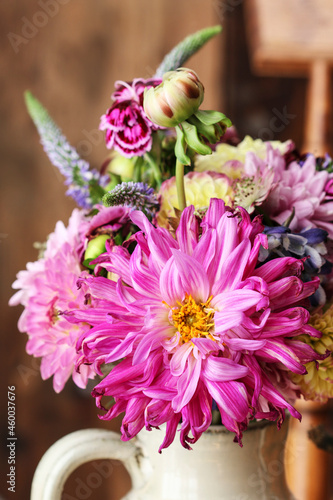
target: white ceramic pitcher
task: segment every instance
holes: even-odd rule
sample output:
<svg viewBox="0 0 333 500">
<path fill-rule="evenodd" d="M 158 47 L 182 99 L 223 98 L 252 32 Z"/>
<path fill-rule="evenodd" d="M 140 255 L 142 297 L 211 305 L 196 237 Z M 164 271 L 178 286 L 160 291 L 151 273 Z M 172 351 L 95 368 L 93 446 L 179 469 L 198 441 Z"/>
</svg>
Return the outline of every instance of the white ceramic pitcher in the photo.
<svg viewBox="0 0 333 500">
<path fill-rule="evenodd" d="M 276 424 L 263 421 L 249 426 L 243 437 L 243 448 L 233 442 L 233 435 L 222 426 L 211 426 L 193 446 L 193 451 L 184 450 L 176 438 L 173 444 L 159 455 L 158 449 L 163 439 L 164 430 L 141 431 L 136 439 L 126 443 L 122 442 L 119 435 L 111 431 L 96 429 L 81 430 L 68 435 L 58 441 L 47 451 L 37 467 L 32 485 L 31 500 L 60 500 L 65 481 L 73 471 L 83 463 L 99 459 L 113 459 L 122 461 L 131 477 L 132 489 L 124 498 L 130 500 L 292 500 L 293 498 L 286 485 L 284 471 L 284 448 L 288 426 L 286 422 L 278 432 Z"/>
</svg>

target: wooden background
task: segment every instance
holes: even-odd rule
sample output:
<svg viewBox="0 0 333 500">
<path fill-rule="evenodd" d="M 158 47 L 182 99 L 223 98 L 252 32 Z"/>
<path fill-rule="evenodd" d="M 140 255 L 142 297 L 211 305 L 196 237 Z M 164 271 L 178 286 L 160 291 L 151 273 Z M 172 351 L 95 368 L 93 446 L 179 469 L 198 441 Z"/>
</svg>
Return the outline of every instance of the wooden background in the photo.
<svg viewBox="0 0 333 500">
<path fill-rule="evenodd" d="M 0 498 L 27 500 L 34 470 L 41 456 L 54 441 L 67 433 L 78 429 L 97 426 L 117 430 L 120 422 L 103 423 L 98 420 L 94 402 L 87 391 L 79 391 L 70 382 L 60 395 L 53 393 L 51 380 L 41 382 L 36 361 L 25 354 L 26 336 L 17 331 L 16 324 L 22 309 L 7 307 L 8 300 L 12 293 L 10 286 L 19 270 L 25 268 L 26 261 L 36 261 L 37 255 L 32 243 L 44 241 L 59 219 L 66 222 L 74 206 L 73 202 L 64 196 L 65 189 L 61 175 L 50 164 L 41 147 L 34 127 L 24 107 L 23 90 L 30 89 L 45 106 L 71 142 L 94 167 L 100 166 L 106 155 L 102 134 L 97 133 L 100 115 L 108 108 L 115 79 L 130 80 L 136 77 L 150 77 L 165 54 L 186 35 L 204 27 L 220 23 L 224 28 L 223 34 L 212 41 L 187 64 L 199 73 L 206 87 L 205 109 L 215 108 L 227 113 L 236 125 L 242 137 L 247 133 L 263 139 L 294 139 L 299 146 L 302 141 L 306 79 L 257 78 L 251 71 L 246 40 L 242 1 L 158 0 L 95 0 L 44 0 L 35 1 L 14 0 L 0 3 L 1 56 L 0 61 L 0 95 L 1 191 L 0 195 L 1 329 L 1 426 L 2 436 L 7 436 L 6 405 L 6 386 L 16 385 L 17 399 L 16 494 L 8 493 L 6 484 L 7 450 L 3 444 L 0 451 L 2 476 Z M 99 499 L 107 492 L 111 500 L 119 499 L 128 487 L 126 472 L 118 465 L 108 479 L 103 480 L 99 487 L 90 488 L 89 499 Z M 93 469 L 89 465 L 74 473 L 66 487 L 67 498 L 80 498 L 78 485 L 86 482 Z M 275 117 L 283 114 L 285 108 L 289 117 L 277 127 Z"/>
</svg>

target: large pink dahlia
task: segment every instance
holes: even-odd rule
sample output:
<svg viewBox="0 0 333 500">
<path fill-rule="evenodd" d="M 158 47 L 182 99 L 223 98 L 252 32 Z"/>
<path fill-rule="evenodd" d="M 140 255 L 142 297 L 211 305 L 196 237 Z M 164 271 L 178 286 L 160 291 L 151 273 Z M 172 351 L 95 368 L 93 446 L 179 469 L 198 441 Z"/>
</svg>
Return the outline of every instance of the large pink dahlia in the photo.
<svg viewBox="0 0 333 500">
<path fill-rule="evenodd" d="M 93 308 L 67 312 L 67 318 L 74 323 L 84 321 L 91 323 L 91 330 L 83 332 L 79 344 L 83 352 L 79 370 L 90 364 L 98 371 L 103 364 L 118 362 L 92 392 L 102 409 L 102 396 L 113 396 L 116 403 L 101 418 L 110 419 L 124 412 L 122 427 L 122 440 L 129 440 L 144 427 L 150 429 L 166 422 L 166 435 L 160 449 L 170 446 L 180 422 L 180 441 L 188 449 L 211 424 L 213 399 L 221 413 L 222 423 L 241 441 L 242 433 L 251 418 L 265 418 L 282 422 L 287 408 L 294 417 L 301 417 L 288 400 L 295 397 L 297 388 L 288 378 L 288 372 L 305 373 L 304 363 L 317 357 L 311 347 L 297 339 L 303 333 L 320 336 L 318 332 L 307 324 L 309 313 L 300 305 L 318 286 L 317 281 L 304 283 L 297 277 L 302 269 L 302 261 L 290 257 L 276 259 L 256 268 L 260 245 L 267 245 L 260 219 L 252 220 L 243 208 L 237 213 L 228 212 L 221 200 L 213 199 L 201 223 L 195 216 L 193 206 L 187 207 L 182 214 L 175 239 L 166 229 L 152 226 L 142 213 L 134 212 L 130 217 L 141 230 L 136 236 L 137 244 L 132 254 L 122 247 L 110 247 L 103 266 L 119 278 L 115 282 L 106 278 L 89 276 L 79 281 Z"/>
<path fill-rule="evenodd" d="M 91 367 L 85 365 L 79 373 L 74 369 L 79 355 L 76 350 L 76 345 L 79 334 L 90 329 L 88 325 L 73 325 L 60 313 L 69 308 L 85 308 L 85 297 L 82 291 L 77 289 L 76 283 L 81 273 L 79 253 L 82 245 L 80 234 L 80 229 L 86 224 L 83 211 L 75 209 L 66 228 L 62 222 L 58 222 L 54 232 L 49 236 L 43 258 L 33 263 L 27 263 L 27 269 L 19 272 L 12 288 L 20 289 L 10 300 L 10 305 L 22 304 L 25 308 L 19 320 L 18 327 L 21 332 L 26 332 L 29 338 L 26 347 L 27 353 L 37 357 L 41 357 L 41 373 L 43 380 L 53 376 L 53 387 L 56 392 L 60 392 L 71 375 L 76 385 L 82 388 L 86 386 L 88 378 L 94 377 L 95 373 Z"/>
</svg>

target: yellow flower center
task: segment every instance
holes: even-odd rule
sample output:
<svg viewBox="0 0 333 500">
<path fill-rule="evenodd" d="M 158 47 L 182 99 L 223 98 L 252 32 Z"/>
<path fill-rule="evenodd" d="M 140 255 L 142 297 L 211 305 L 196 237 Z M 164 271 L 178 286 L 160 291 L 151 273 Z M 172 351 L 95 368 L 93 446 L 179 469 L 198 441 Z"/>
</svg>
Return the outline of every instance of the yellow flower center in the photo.
<svg viewBox="0 0 333 500">
<path fill-rule="evenodd" d="M 178 302 L 179 307 L 171 309 L 172 313 L 172 320 L 175 327 L 179 332 L 181 336 L 182 343 L 189 342 L 192 338 L 205 337 L 214 340 L 211 334 L 214 327 L 214 311 L 210 306 L 211 296 L 205 303 L 196 303 L 191 295 L 186 295 L 185 299 L 182 303 Z"/>
</svg>

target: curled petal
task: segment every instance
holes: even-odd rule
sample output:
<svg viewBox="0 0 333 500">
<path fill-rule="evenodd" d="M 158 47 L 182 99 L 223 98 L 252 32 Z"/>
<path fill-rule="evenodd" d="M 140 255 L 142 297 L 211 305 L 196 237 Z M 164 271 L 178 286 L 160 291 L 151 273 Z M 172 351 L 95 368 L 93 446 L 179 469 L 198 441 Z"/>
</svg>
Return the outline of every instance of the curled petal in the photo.
<svg viewBox="0 0 333 500">
<path fill-rule="evenodd" d="M 248 368 L 244 366 L 240 365 L 229 359 L 215 356 L 210 356 L 205 362 L 203 371 L 203 375 L 206 379 L 217 382 L 224 382 L 238 379 L 244 377 L 248 372 Z"/>
</svg>

